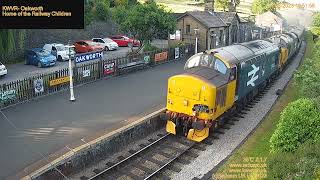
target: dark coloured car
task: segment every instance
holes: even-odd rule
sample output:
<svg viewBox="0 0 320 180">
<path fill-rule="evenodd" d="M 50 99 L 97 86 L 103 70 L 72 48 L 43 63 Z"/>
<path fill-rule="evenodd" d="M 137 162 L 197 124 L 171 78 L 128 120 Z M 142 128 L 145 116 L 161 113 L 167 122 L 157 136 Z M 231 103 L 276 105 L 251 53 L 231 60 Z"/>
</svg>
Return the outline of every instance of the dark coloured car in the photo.
<svg viewBox="0 0 320 180">
<path fill-rule="evenodd" d="M 28 50 L 26 51 L 25 58 L 25 64 L 28 65 L 35 65 L 39 67 L 46 67 L 53 66 L 55 65 L 57 60 L 56 57 L 57 56 L 52 55 L 51 52 L 48 51 L 41 48 L 33 48 L 35 49 Z"/>
</svg>

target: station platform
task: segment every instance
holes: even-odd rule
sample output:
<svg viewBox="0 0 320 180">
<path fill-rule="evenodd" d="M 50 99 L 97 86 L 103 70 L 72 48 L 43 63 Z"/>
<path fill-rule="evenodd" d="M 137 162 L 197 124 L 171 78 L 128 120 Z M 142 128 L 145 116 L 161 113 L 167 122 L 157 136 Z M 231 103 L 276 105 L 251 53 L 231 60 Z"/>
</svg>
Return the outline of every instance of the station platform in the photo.
<svg viewBox="0 0 320 180">
<path fill-rule="evenodd" d="M 116 130 L 131 123 L 148 114 L 164 107 L 166 102 L 167 80 L 170 76 L 183 72 L 184 61 L 175 61 L 144 70 L 108 79 L 101 80 L 75 88 L 75 92 L 76 102 L 69 102 L 69 90 L 65 91 L 6 108 L 2 111 L 8 118 L 10 122 L 0 114 L 0 140 L 1 144 L 0 155 L 0 179 L 17 179 L 30 173 L 60 156 L 65 153 L 94 139 L 102 135 Z M 12 124 L 17 127 L 15 129 Z"/>
</svg>

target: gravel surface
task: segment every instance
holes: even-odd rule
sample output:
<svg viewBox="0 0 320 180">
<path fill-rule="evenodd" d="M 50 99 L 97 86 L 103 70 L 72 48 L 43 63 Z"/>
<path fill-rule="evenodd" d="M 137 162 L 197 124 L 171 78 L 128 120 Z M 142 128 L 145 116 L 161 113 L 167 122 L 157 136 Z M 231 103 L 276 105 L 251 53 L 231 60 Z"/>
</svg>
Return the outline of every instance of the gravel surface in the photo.
<svg viewBox="0 0 320 180">
<path fill-rule="evenodd" d="M 178 173 L 172 175 L 171 178 L 174 180 L 186 180 L 196 178 L 202 178 L 202 177 L 230 155 L 246 138 L 257 126 L 260 122 L 267 114 L 277 99 L 276 91 L 279 89 L 284 89 L 286 85 L 299 65 L 300 61 L 302 58 L 306 45 L 303 41 L 302 46 L 299 52 L 294 58 L 292 62 L 288 65 L 287 69 L 282 73 L 280 78 L 278 79 L 270 89 L 261 99 L 245 116 L 245 117 L 236 122 L 230 129 L 225 131 L 225 134 L 221 135 L 219 139 L 215 140 L 212 145 L 206 147 L 206 151 L 200 152 L 198 157 L 193 160 L 190 164 L 184 166 L 182 170 Z"/>
</svg>

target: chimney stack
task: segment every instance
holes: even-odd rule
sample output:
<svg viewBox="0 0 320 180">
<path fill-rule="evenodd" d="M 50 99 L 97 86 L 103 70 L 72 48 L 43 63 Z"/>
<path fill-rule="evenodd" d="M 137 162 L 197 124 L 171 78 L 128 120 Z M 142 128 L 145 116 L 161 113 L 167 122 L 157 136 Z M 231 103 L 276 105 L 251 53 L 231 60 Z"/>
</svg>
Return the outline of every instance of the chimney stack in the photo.
<svg viewBox="0 0 320 180">
<path fill-rule="evenodd" d="M 236 1 L 234 0 L 230 0 L 229 5 L 228 3 L 228 8 L 229 12 L 236 12 Z"/>
<path fill-rule="evenodd" d="M 214 12 L 214 0 L 204 0 L 205 4 L 205 11 Z"/>
</svg>

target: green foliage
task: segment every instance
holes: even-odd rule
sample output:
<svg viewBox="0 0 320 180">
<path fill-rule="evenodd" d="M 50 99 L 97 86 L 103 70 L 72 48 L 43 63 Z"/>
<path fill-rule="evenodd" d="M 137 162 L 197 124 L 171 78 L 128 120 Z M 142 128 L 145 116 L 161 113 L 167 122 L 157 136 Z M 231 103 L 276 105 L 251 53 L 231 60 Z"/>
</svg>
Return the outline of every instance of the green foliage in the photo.
<svg viewBox="0 0 320 180">
<path fill-rule="evenodd" d="M 108 0 L 94 0 L 92 1 L 85 1 L 84 17 L 84 21 L 86 26 L 90 24 L 91 22 L 95 20 L 98 21 L 108 21 L 110 17 L 110 1 Z"/>
<path fill-rule="evenodd" d="M 159 49 L 160 48 L 156 48 L 158 47 L 152 45 L 149 43 L 145 43 L 143 49 L 144 52 L 155 51 Z"/>
<path fill-rule="evenodd" d="M 278 2 L 278 0 L 254 0 L 252 6 L 252 12 L 256 14 L 261 14 L 268 11 L 274 12 L 276 11 L 276 7 Z"/>
<path fill-rule="evenodd" d="M 309 99 L 301 98 L 289 104 L 284 110 L 281 114 L 280 120 L 275 131 L 270 140 L 271 146 L 271 151 L 283 151 L 288 152 L 288 151 L 292 152 L 296 150 L 300 145 L 308 140 L 314 140 L 320 133 L 320 114 L 318 109 L 313 101 Z"/>
<path fill-rule="evenodd" d="M 292 153 L 284 152 L 277 152 L 273 154 L 268 158 L 267 165 L 268 179 L 315 179 L 320 177 L 320 141 L 312 142 L 311 141 L 304 144 L 298 148 L 296 152 Z"/>
<path fill-rule="evenodd" d="M 304 96 L 310 98 L 315 98 L 319 96 L 320 96 L 320 67 L 320 41 L 318 41 L 315 45 L 312 52 L 312 57 L 308 58 L 304 60 L 304 63 L 294 76 L 296 82 L 299 88 L 300 93 Z"/>
<path fill-rule="evenodd" d="M 138 4 L 129 9 L 125 9 L 124 7 L 119 7 L 113 10 L 113 18 L 115 22 L 119 24 L 120 30 L 124 32 L 130 33 L 142 42 L 150 42 L 154 38 L 158 36 L 159 34 L 166 33 L 166 34 L 171 33 L 175 30 L 176 22 L 173 16 L 171 16 L 169 12 L 165 11 L 163 6 L 157 5 L 156 3 L 150 2 L 152 3 Z"/>
<path fill-rule="evenodd" d="M 126 6 L 124 7 L 128 6 L 128 2 L 129 4 L 128 0 L 115 0 L 114 3 L 115 1 L 115 6 Z"/>
<path fill-rule="evenodd" d="M 312 33 L 317 35 L 320 36 L 320 12 L 318 12 L 313 15 L 313 19 L 311 29 Z"/>
<path fill-rule="evenodd" d="M 13 59 L 20 57 L 24 52 L 26 30 L 5 29 L 4 29 L 1 29 L 0 32 L 0 59 L 1 61 L 6 63 L 12 60 Z"/>
<path fill-rule="evenodd" d="M 214 3 L 215 8 L 222 9 L 223 9 L 224 12 L 227 8 L 228 9 L 229 0 L 215 0 Z"/>
</svg>

